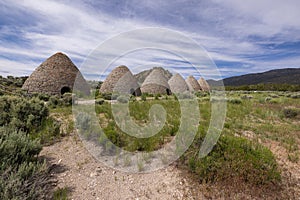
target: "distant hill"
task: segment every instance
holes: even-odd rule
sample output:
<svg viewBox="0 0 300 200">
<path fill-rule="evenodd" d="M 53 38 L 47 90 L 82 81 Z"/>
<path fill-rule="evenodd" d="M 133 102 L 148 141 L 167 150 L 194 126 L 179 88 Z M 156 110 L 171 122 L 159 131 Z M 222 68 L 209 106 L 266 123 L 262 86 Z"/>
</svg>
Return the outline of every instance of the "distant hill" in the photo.
<svg viewBox="0 0 300 200">
<path fill-rule="evenodd" d="M 142 84 L 146 78 L 154 69 L 158 69 L 162 71 L 162 73 L 167 79 L 168 80 L 172 77 L 172 73 L 171 73 L 167 70 L 163 69 L 165 68 L 159 67 L 155 67 L 149 70 L 146 70 L 134 75 L 137 80 L 139 85 L 143 85 Z"/>
<path fill-rule="evenodd" d="M 239 86 L 246 85 L 267 84 L 271 83 L 276 84 L 285 84 L 300 85 L 300 68 L 286 68 L 284 69 L 277 69 L 268 71 L 261 73 L 245 74 L 247 75 L 236 76 L 228 78 L 223 79 L 223 82 L 225 86 Z M 219 86 L 221 81 L 209 80 L 208 81 L 209 85 L 214 86 Z"/>
</svg>

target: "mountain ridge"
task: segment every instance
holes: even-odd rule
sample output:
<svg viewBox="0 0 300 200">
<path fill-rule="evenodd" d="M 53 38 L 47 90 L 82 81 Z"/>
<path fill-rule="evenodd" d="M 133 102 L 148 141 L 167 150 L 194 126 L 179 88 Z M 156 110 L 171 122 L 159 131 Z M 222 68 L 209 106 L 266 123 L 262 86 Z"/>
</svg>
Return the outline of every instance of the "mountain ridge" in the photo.
<svg viewBox="0 0 300 200">
<path fill-rule="evenodd" d="M 268 84 L 283 84 L 300 85 L 300 68 L 284 68 L 282 69 L 275 69 L 263 72 L 246 74 L 238 76 L 235 76 L 216 81 L 211 79 L 206 81 L 212 86 L 217 86 L 221 85 L 223 80 L 224 85 L 227 86 L 238 86 L 247 85 Z"/>
</svg>

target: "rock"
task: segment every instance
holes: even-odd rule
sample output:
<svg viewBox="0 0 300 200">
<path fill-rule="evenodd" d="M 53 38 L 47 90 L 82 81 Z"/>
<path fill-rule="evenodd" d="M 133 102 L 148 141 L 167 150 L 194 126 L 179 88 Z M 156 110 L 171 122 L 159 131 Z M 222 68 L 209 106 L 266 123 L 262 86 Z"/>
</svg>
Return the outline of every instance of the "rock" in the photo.
<svg viewBox="0 0 300 200">
<path fill-rule="evenodd" d="M 90 175 L 91 178 L 98 176 L 98 173 L 96 172 L 92 172 Z"/>
</svg>

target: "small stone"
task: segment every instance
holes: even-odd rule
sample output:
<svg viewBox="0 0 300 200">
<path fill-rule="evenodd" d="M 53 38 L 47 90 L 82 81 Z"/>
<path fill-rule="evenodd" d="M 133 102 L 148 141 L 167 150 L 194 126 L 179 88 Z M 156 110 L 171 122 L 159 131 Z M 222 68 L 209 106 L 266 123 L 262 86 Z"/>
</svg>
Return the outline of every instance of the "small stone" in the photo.
<svg viewBox="0 0 300 200">
<path fill-rule="evenodd" d="M 102 171 L 102 169 L 98 168 L 96 170 L 97 173 L 101 173 Z"/>
<path fill-rule="evenodd" d="M 97 172 L 92 172 L 90 175 L 91 178 L 97 176 L 98 176 Z"/>
</svg>

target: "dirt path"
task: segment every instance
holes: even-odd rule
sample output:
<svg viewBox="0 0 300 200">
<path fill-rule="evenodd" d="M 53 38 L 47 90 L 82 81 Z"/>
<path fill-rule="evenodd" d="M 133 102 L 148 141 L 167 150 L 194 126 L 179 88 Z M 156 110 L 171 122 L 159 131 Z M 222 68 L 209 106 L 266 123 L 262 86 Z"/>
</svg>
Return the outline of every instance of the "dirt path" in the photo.
<svg viewBox="0 0 300 200">
<path fill-rule="evenodd" d="M 280 191 L 264 191 L 259 188 L 245 188 L 237 183 L 231 183 L 230 180 L 226 183 L 215 185 L 199 183 L 191 174 L 184 170 L 179 168 L 173 164 L 164 169 L 150 173 L 138 174 L 131 174 L 118 171 L 106 166 L 100 162 L 97 162 L 85 148 L 77 135 L 73 133 L 52 145 L 44 147 L 40 155 L 46 157 L 51 164 L 57 164 L 52 174 L 57 180 L 56 188 L 68 188 L 69 192 L 68 198 L 76 200 L 108 200 L 123 199 L 127 200 L 132 199 L 136 200 L 151 199 L 182 199 L 186 200 L 191 199 L 203 200 L 208 199 L 272 199 L 280 198 L 289 199 L 299 199 L 300 193 L 300 184 L 299 163 L 292 163 L 288 161 L 286 155 L 281 155 L 284 151 L 280 148 L 278 144 L 270 143 L 269 147 L 276 156 L 280 166 L 283 170 L 283 184 L 284 189 Z"/>
<path fill-rule="evenodd" d="M 56 164 L 59 166 L 54 175 L 56 176 L 58 181 L 57 188 L 62 188 L 67 187 L 70 191 L 69 197 L 74 200 L 91 199 L 170 199 L 208 199 L 202 194 L 200 184 L 190 182 L 189 178 L 185 178 L 183 173 L 176 166 L 172 165 L 164 169 L 152 173 L 138 174 L 129 174 L 112 169 L 95 160 L 84 147 L 79 139 L 73 134 L 62 139 L 61 141 L 49 146 L 43 148 L 41 155 L 47 157 L 52 164 Z"/>
</svg>

